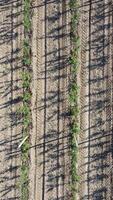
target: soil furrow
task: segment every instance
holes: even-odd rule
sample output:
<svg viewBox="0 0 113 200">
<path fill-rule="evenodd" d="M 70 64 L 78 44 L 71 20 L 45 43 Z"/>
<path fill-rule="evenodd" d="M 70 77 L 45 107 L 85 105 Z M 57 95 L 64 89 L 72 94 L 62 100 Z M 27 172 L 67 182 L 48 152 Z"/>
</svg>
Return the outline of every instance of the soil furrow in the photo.
<svg viewBox="0 0 113 200">
<path fill-rule="evenodd" d="M 59 4 L 55 0 L 54 2 L 46 3 L 46 30 L 45 34 L 46 40 L 46 52 L 45 50 L 46 61 L 45 65 L 46 65 L 46 96 L 46 118 L 45 139 L 45 143 L 49 141 L 50 139 L 54 139 L 53 140 L 52 144 L 51 142 L 45 146 L 45 177 L 45 182 L 44 199 L 58 199 L 59 183 L 59 171 L 60 167 L 59 162 L 59 102 L 59 83 L 60 79 L 59 74 L 60 61 L 59 32 L 59 23 L 58 23 L 60 16 Z"/>
<path fill-rule="evenodd" d="M 89 16 L 90 4 L 87 5 L 86 1 L 82 0 L 84 1 L 81 1 L 81 17 L 80 21 L 81 31 L 80 37 L 81 43 L 81 49 L 80 54 L 81 52 L 81 56 L 80 61 L 81 59 L 80 66 L 80 126 L 81 130 L 79 140 L 79 156 L 78 169 L 80 177 L 79 190 L 79 199 L 87 199 L 88 191 L 87 177 L 88 175 L 88 142 L 89 122 L 89 48 L 88 44 L 89 36 Z"/>
<path fill-rule="evenodd" d="M 59 75 L 60 79 L 59 88 L 59 114 L 59 135 L 60 133 L 59 142 L 59 160 L 60 168 L 61 168 L 59 172 L 59 198 L 64 199 L 62 198 L 66 199 L 69 198 L 69 190 L 70 170 L 69 145 L 69 104 L 68 100 L 69 92 L 69 80 L 70 68 L 69 64 L 70 48 L 70 24 L 69 5 L 69 1 L 64 1 L 60 3 L 60 13 L 61 15 L 59 21 L 59 27 L 61 27 L 60 31 L 59 32 L 60 38 L 59 42 L 60 54 L 60 60 Z"/>
<path fill-rule="evenodd" d="M 41 0 L 40 1 L 36 1 L 32 4 L 33 10 L 32 8 L 33 13 L 32 22 L 32 70 L 33 68 L 32 84 L 31 88 L 32 88 L 32 127 L 30 137 L 31 144 L 30 155 L 30 165 L 29 176 L 30 180 L 29 191 L 29 199 L 32 200 L 38 200 L 42 199 L 43 193 L 43 167 L 46 163 L 43 163 L 43 148 L 44 142 L 43 138 L 44 132 L 44 106 L 45 108 L 44 101 L 44 82 L 45 74 L 44 76 L 45 70 L 45 50 L 44 52 L 45 46 L 45 35 L 44 31 L 45 27 L 45 2 Z"/>
</svg>

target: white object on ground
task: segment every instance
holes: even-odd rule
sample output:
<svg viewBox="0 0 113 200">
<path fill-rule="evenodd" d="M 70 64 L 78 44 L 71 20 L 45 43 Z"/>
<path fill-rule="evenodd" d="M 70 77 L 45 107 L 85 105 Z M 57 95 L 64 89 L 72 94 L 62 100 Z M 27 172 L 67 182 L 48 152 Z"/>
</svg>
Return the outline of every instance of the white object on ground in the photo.
<svg viewBox="0 0 113 200">
<path fill-rule="evenodd" d="M 26 136 L 19 145 L 18 148 L 20 148 L 26 140 L 27 140 L 28 136 Z"/>
</svg>

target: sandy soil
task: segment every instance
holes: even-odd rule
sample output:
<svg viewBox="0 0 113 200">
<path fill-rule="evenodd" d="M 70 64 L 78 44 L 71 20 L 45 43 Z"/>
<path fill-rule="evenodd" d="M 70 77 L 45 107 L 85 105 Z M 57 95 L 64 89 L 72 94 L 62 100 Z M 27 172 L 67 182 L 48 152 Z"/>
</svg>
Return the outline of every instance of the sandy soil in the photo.
<svg viewBox="0 0 113 200">
<path fill-rule="evenodd" d="M 112 42 L 113 44 L 112 37 L 112 0 L 107 0 L 103 1 L 91 1 L 87 2 L 82 0 L 82 4 L 84 5 L 82 13 L 83 19 L 86 18 L 87 20 L 82 22 L 83 30 L 85 23 L 87 28 L 85 31 L 87 36 L 85 40 L 85 43 L 87 43 L 88 49 L 86 47 L 85 57 L 83 52 L 84 50 L 84 40 L 82 42 L 82 52 L 81 56 L 83 56 L 82 63 L 81 72 L 82 76 L 85 75 L 83 82 L 81 81 L 81 100 L 82 104 L 81 114 L 84 113 L 81 117 L 81 126 L 82 130 L 80 142 L 79 146 L 81 151 L 79 165 L 81 178 L 80 189 L 80 199 L 99 200 L 109 200 L 113 198 L 112 189 L 112 130 Z M 86 83 L 86 88 L 83 87 L 83 83 Z M 85 97 L 85 103 L 82 102 Z M 86 62 L 84 65 L 84 57 Z M 84 11 L 87 9 L 87 12 Z M 82 135 L 85 134 L 85 136 Z"/>
<path fill-rule="evenodd" d="M 20 152 L 17 151 L 17 147 L 21 139 L 21 121 L 17 119 L 16 110 L 20 103 L 19 95 L 21 92 L 20 74 L 21 62 L 22 33 L 22 5 L 20 0 L 18 2 L 18 3 L 10 0 L 8 3 L 5 1 L 0 1 L 0 96 L 1 94 L 0 101 L 0 125 L 1 123 L 0 130 L 0 200 L 12 199 L 11 200 L 19 199 L 19 192 L 18 185 L 19 178 L 20 156 Z"/>
</svg>

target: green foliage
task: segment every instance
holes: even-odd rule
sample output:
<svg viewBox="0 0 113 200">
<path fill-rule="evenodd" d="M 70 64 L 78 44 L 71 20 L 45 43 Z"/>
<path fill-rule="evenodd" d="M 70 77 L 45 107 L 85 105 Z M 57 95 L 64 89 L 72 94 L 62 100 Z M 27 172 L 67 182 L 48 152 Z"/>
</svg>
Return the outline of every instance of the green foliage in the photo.
<svg viewBox="0 0 113 200">
<path fill-rule="evenodd" d="M 24 24 L 25 30 L 26 32 L 30 30 L 31 26 L 31 23 L 28 17 L 28 16 L 27 12 L 26 15 L 24 17 Z"/>
<path fill-rule="evenodd" d="M 24 40 L 23 51 L 24 57 L 29 57 L 30 53 L 30 47 L 28 42 L 30 42 L 28 40 Z"/>
<path fill-rule="evenodd" d="M 70 4 L 69 2 L 71 10 L 71 11 L 76 10 L 78 7 L 78 1 L 76 0 L 70 0 Z M 73 16 L 72 17 L 73 19 Z"/>
<path fill-rule="evenodd" d="M 26 71 L 22 73 L 22 80 L 25 81 L 30 81 L 31 79 L 31 74 L 27 71 Z"/>
<path fill-rule="evenodd" d="M 23 64 L 29 66 L 31 63 L 31 59 L 26 57 L 24 57 L 23 60 Z"/>
<path fill-rule="evenodd" d="M 31 116 L 30 118 L 31 112 L 30 106 L 31 96 L 30 86 L 31 80 L 30 66 L 31 64 L 31 51 L 29 34 L 31 30 L 31 10 L 30 12 L 31 1 L 29 0 L 24 0 L 24 18 L 23 22 L 25 34 L 25 36 L 23 44 L 23 62 L 24 72 L 22 72 L 22 84 L 24 91 L 22 98 L 23 102 L 23 106 L 20 109 L 20 113 L 22 114 L 23 118 L 23 139 L 27 136 L 29 135 L 29 130 L 31 122 Z M 21 169 L 20 181 L 21 193 L 21 200 L 28 200 L 29 196 L 29 155 L 29 149 L 30 147 L 29 140 L 28 137 L 22 145 L 21 148 L 22 157 L 21 155 L 22 160 Z"/>
<path fill-rule="evenodd" d="M 22 146 L 21 151 L 22 149 L 23 156 L 22 157 L 22 161 L 25 161 L 22 163 L 27 163 L 28 161 L 29 156 L 28 153 L 29 147 L 30 149 L 29 141 L 26 141 Z"/>
<path fill-rule="evenodd" d="M 28 118 L 24 118 L 23 121 L 23 125 L 26 130 L 27 128 L 28 127 L 29 127 L 31 123 L 30 119 Z"/>
<path fill-rule="evenodd" d="M 71 18 L 71 37 L 72 49 L 70 59 L 69 61 L 71 66 L 72 78 L 71 83 L 69 96 L 70 106 L 71 124 L 71 138 L 70 142 L 71 146 L 71 184 L 72 196 L 72 200 L 76 200 L 77 190 L 77 184 L 79 181 L 79 177 L 77 172 L 78 152 L 78 135 L 80 131 L 80 128 L 78 120 L 79 112 L 78 99 L 79 101 L 79 88 L 77 82 L 77 75 L 79 67 L 79 55 L 80 43 L 80 39 L 78 35 L 78 30 L 77 28 L 79 20 L 79 12 L 78 8 L 79 4 L 79 0 L 70 0 Z"/>
<path fill-rule="evenodd" d="M 80 126 L 79 125 L 74 123 L 71 128 L 71 133 L 75 135 L 76 133 L 78 135 L 80 131 Z"/>
<path fill-rule="evenodd" d="M 31 79 L 31 75 L 30 72 L 26 71 L 22 73 L 22 84 L 24 89 L 29 90 L 30 86 Z"/>
<path fill-rule="evenodd" d="M 27 166 L 26 168 L 26 164 L 22 164 L 21 171 L 21 177 L 20 175 L 21 179 L 20 181 L 21 183 L 21 199 L 23 200 L 27 200 L 28 198 L 28 185 L 29 179 L 28 175 L 29 171 L 27 170 L 29 170 Z"/>
<path fill-rule="evenodd" d="M 31 18 L 30 13 L 30 3 L 31 5 L 30 0 L 24 0 L 24 19 L 23 23 L 24 25 L 24 29 L 26 33 L 29 33 L 31 28 L 31 23 L 30 16 Z"/>
<path fill-rule="evenodd" d="M 30 108 L 28 104 L 24 103 L 23 107 L 21 109 L 21 113 L 22 113 L 24 117 L 29 117 L 30 113 Z"/>
<path fill-rule="evenodd" d="M 31 99 L 31 93 L 27 91 L 26 92 L 25 94 L 24 92 L 23 99 L 24 104 L 25 102 L 29 102 Z"/>
</svg>

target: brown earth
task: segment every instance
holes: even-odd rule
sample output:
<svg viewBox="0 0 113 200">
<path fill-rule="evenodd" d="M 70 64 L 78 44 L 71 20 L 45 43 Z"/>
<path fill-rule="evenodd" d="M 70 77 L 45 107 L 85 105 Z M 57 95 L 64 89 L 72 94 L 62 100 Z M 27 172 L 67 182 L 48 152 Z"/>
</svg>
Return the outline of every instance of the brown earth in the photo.
<svg viewBox="0 0 113 200">
<path fill-rule="evenodd" d="M 70 50 L 70 17 L 68 1 L 63 1 L 63 3 L 56 1 L 44 1 L 40 0 L 32 2 L 32 11 L 33 15 L 32 20 L 32 66 L 33 72 L 32 87 L 32 123 L 33 127 L 30 133 L 31 148 L 30 151 L 30 171 L 29 175 L 30 179 L 29 190 L 30 191 L 29 198 L 30 200 L 51 199 L 67 199 L 69 195 L 70 168 L 69 147 L 69 130 L 68 107 L 68 96 L 69 78 L 70 70 L 68 61 Z M 0 103 L 0 123 L 1 121 L 0 142 L 0 200 L 11 199 L 20 199 L 19 182 L 21 158 L 21 153 L 18 149 L 18 146 L 22 138 L 22 129 L 21 120 L 18 119 L 16 112 L 21 103 L 20 96 L 22 93 L 22 86 L 21 82 L 23 33 L 23 27 L 22 23 L 23 19 L 22 8 L 23 10 L 22 1 L 11 1 L 0 1 L 0 28 L 1 32 L 0 41 L 1 48 L 0 57 L 0 92 L 1 96 Z"/>
<path fill-rule="evenodd" d="M 80 151 L 79 168 L 79 172 L 81 179 L 79 189 L 80 187 L 79 199 L 83 200 L 109 200 L 113 199 L 112 176 L 112 154 L 113 150 L 112 133 L 112 86 L 113 82 L 112 77 L 112 47 L 113 43 L 112 36 L 113 23 L 112 19 L 113 3 L 111 0 L 99 1 L 81 1 L 82 19 L 82 31 L 83 29 L 81 48 L 81 89 L 81 130 L 79 145 Z"/>
<path fill-rule="evenodd" d="M 68 199 L 69 197 L 70 166 L 69 149 L 69 137 L 68 100 L 69 76 L 70 72 L 70 68 L 68 62 L 70 50 L 70 17 L 68 1 L 63 1 L 63 3 L 60 1 L 44 1 L 40 0 L 38 1 L 34 1 L 33 6 L 33 13 L 32 28 L 33 32 L 32 43 L 32 59 L 33 77 L 32 86 L 33 90 L 32 103 L 32 120 L 33 128 L 31 131 L 31 146 L 32 146 L 30 154 L 31 161 L 30 170 L 30 193 L 29 200 L 47 200 Z"/>
<path fill-rule="evenodd" d="M 13 0 L 8 1 L 0 1 L 0 125 L 1 123 L 0 130 L 0 200 L 7 200 L 11 199 L 12 200 L 19 199 L 20 194 L 19 193 L 18 185 L 19 181 L 20 157 L 20 153 L 17 149 L 18 145 L 21 140 L 22 135 L 21 122 L 19 119 L 17 119 L 16 111 L 20 104 L 20 99 L 19 97 L 22 90 L 21 85 L 20 76 L 21 68 L 22 52 L 21 47 L 22 49 L 22 39 L 23 35 L 22 20 L 22 4 L 21 0 L 17 1 L 11 1 Z"/>
</svg>

